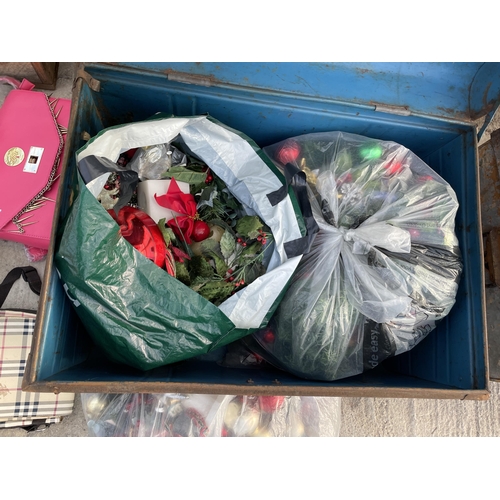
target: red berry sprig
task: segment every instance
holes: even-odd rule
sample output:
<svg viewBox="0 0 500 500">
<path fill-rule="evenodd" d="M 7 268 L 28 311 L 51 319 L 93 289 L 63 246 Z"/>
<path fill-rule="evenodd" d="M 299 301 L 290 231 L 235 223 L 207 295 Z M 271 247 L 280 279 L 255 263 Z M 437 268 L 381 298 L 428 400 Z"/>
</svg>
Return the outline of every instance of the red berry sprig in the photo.
<svg viewBox="0 0 500 500">
<path fill-rule="evenodd" d="M 260 233 L 258 237 L 257 236 L 257 241 L 259 241 L 263 246 L 267 243 L 268 237 L 269 239 L 270 234 L 265 232 L 261 229 L 259 229 L 258 232 Z"/>
<path fill-rule="evenodd" d="M 213 177 L 210 171 L 210 169 L 207 169 L 207 176 L 205 180 L 205 184 L 209 184 L 213 181 Z"/>
</svg>

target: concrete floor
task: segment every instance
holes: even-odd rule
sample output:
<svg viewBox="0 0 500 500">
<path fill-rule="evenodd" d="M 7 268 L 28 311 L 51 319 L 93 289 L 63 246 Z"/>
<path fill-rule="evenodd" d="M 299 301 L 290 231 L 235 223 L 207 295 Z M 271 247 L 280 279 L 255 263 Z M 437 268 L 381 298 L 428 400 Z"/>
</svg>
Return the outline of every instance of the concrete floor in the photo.
<svg viewBox="0 0 500 500">
<path fill-rule="evenodd" d="M 491 398 L 487 402 L 463 401 L 402 399 L 342 398 L 342 413 L 341 436 L 363 437 L 372 436 L 457 436 L 500 436 L 500 383 L 491 382 Z M 76 396 L 73 414 L 65 418 L 61 423 L 53 425 L 43 431 L 28 433 L 21 429 L 8 429 L 0 430 L 0 437 L 48 437 L 65 436 L 70 437 L 87 436 L 87 428 L 79 395 Z M 0 241 L 0 276 L 4 276 L 12 267 L 29 264 L 22 245 L 10 242 Z M 500 289 L 490 288 L 487 292 L 487 305 L 489 329 L 492 334 L 500 335 L 500 314 L 498 306 L 500 302 Z M 4 307 L 36 308 L 38 299 L 30 292 L 25 290 L 24 283 L 17 282 Z M 61 63 L 57 88 L 52 94 L 57 97 L 71 97 L 74 67 L 72 63 Z M 0 75 L 19 76 L 19 67 L 0 62 Z M 34 79 L 34 74 L 28 62 L 21 69 L 22 76 Z M 490 131 L 500 127 L 500 123 L 494 122 L 489 128 L 482 139 L 481 144 L 488 140 Z M 3 84 L 0 88 L 0 105 L 11 88 Z M 45 265 L 45 261 L 33 264 L 42 275 Z"/>
</svg>

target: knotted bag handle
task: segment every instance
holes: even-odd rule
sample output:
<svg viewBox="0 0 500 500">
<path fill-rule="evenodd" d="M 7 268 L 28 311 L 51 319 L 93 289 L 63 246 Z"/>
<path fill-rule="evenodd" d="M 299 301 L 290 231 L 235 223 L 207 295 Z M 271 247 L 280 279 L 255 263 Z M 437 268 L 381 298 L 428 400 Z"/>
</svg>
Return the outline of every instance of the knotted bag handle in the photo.
<svg viewBox="0 0 500 500">
<path fill-rule="evenodd" d="M 285 243 L 284 247 L 287 254 L 288 258 L 308 253 L 319 229 L 312 212 L 307 190 L 307 185 L 306 174 L 295 165 L 291 163 L 287 163 L 284 168 L 284 172 L 286 184 L 277 190 L 267 195 L 272 206 L 276 205 L 288 196 L 289 187 L 291 186 L 294 192 L 306 226 L 306 235 L 300 238 Z"/>
</svg>

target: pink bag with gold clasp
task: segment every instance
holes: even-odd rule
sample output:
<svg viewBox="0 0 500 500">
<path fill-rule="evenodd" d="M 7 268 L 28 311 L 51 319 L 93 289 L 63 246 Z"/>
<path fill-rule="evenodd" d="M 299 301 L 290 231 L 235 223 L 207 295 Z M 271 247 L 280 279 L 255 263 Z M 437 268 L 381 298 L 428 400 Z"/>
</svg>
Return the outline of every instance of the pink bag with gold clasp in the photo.
<svg viewBox="0 0 500 500">
<path fill-rule="evenodd" d="M 68 127 L 71 103 L 69 99 L 59 99 L 48 97 L 45 93 L 33 91 L 34 85 L 24 79 L 22 84 L 11 78 L 0 76 L 0 82 L 10 83 L 15 89 L 10 91 L 0 109 L 0 239 L 16 241 L 26 245 L 42 249 L 48 249 L 51 235 L 56 199 L 59 186 L 59 177 L 67 127 Z"/>
</svg>

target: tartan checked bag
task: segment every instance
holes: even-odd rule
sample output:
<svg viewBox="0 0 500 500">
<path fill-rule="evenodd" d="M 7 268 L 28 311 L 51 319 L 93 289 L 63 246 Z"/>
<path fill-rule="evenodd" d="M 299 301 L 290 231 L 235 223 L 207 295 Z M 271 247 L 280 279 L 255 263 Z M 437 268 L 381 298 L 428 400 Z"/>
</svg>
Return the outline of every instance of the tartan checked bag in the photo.
<svg viewBox="0 0 500 500">
<path fill-rule="evenodd" d="M 72 413 L 74 402 L 74 393 L 51 394 L 22 392 L 21 385 L 27 359 L 31 348 L 32 336 L 36 319 L 36 311 L 14 310 L 0 310 L 0 428 L 33 426 L 60 422 L 62 417 Z M 0 308 L 3 304 L 14 282 L 22 276 L 33 292 L 39 295 L 41 283 L 38 273 L 35 268 L 29 266 L 12 269 L 0 285 Z"/>
</svg>

